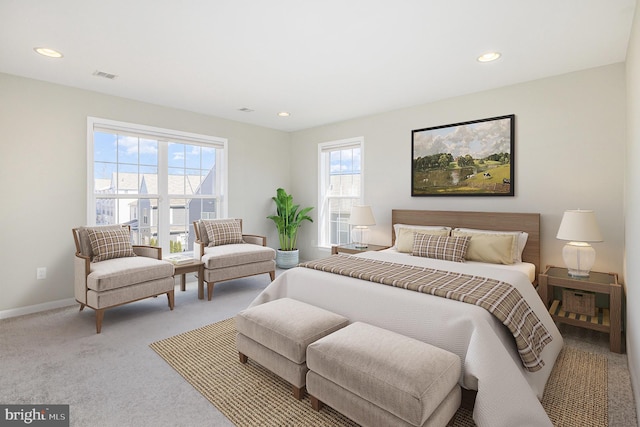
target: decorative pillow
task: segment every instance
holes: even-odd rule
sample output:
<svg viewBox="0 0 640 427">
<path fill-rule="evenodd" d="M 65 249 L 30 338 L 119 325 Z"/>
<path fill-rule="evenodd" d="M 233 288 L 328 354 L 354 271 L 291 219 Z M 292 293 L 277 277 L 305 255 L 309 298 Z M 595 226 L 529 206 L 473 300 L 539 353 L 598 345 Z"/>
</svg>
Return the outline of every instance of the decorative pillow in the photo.
<svg viewBox="0 0 640 427">
<path fill-rule="evenodd" d="M 513 248 L 517 246 L 517 236 L 505 234 L 472 234 L 467 237 L 471 237 L 465 259 L 471 261 L 476 261 L 497 264 L 513 264 Z"/>
<path fill-rule="evenodd" d="M 516 243 L 512 249 L 512 262 L 517 263 L 522 262 L 522 253 L 527 242 L 528 238 L 528 233 L 521 231 L 507 231 L 485 230 L 478 229 L 456 228 L 451 233 L 452 236 L 470 235 L 484 234 L 497 235 L 511 235 L 516 236 Z"/>
<path fill-rule="evenodd" d="M 235 219 L 222 219 L 220 220 L 208 220 L 204 221 L 205 226 L 209 242 L 208 246 L 210 247 L 231 244 L 243 243 L 241 229 L 239 220 Z"/>
<path fill-rule="evenodd" d="M 458 262 L 464 262 L 468 247 L 471 237 L 468 236 L 460 237 L 434 236 L 432 235 L 414 233 L 414 245 L 412 255 L 436 259 Z"/>
<path fill-rule="evenodd" d="M 403 228 L 399 228 L 395 243 L 396 248 L 399 252 L 410 253 L 413 251 L 414 243 L 414 234 L 426 234 L 440 236 L 449 236 L 449 230 L 443 228 L 437 229 L 419 229 L 407 228 L 401 227 Z"/>
<path fill-rule="evenodd" d="M 94 228 L 86 228 L 90 242 L 93 255 L 92 262 L 98 262 L 114 258 L 131 257 L 136 256 L 130 241 L 130 234 L 128 230 L 124 228 L 103 228 L 98 227 Z"/>
<path fill-rule="evenodd" d="M 395 237 L 395 241 L 394 248 L 398 249 L 397 248 L 398 238 L 401 229 L 405 228 L 410 229 L 414 231 L 421 230 L 435 230 L 433 231 L 441 230 L 446 230 L 447 234 L 445 235 L 450 235 L 451 227 L 439 226 L 425 226 L 406 224 L 397 223 L 393 225 Z M 406 252 L 410 252 L 410 250 Z"/>
</svg>

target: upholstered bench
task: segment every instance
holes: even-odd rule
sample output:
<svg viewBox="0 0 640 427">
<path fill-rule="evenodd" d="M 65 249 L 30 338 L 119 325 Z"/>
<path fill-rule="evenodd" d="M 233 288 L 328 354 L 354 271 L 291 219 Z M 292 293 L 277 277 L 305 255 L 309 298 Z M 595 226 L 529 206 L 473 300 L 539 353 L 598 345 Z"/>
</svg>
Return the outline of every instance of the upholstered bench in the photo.
<svg viewBox="0 0 640 427">
<path fill-rule="evenodd" d="M 461 402 L 461 389 L 458 383 L 461 372 L 461 361 L 457 355 L 417 340 L 361 322 L 356 322 L 309 345 L 307 349 L 307 364 L 309 369 L 306 381 L 306 386 L 314 410 L 320 410 L 323 402 L 363 426 L 444 426 L 451 422 Z"/>
<path fill-rule="evenodd" d="M 309 344 L 347 325 L 349 319 L 331 312 L 290 298 L 283 298 L 246 309 L 238 314 L 234 320 L 238 332 L 236 340 L 240 361 L 246 364 L 248 357 L 292 384 L 294 398 L 302 399 L 307 371 L 306 358 L 306 349 Z"/>
</svg>

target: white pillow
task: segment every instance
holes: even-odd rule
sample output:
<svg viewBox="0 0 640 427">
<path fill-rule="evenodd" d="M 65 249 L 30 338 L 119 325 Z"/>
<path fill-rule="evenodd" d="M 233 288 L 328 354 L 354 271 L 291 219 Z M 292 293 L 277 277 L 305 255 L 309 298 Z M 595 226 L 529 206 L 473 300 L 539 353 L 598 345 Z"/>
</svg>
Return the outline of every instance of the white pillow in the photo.
<svg viewBox="0 0 640 427">
<path fill-rule="evenodd" d="M 527 242 L 528 238 L 528 233 L 521 231 L 509 231 L 487 230 L 478 229 L 462 228 L 457 228 L 453 230 L 452 235 L 454 235 L 454 232 L 461 232 L 467 234 L 507 234 L 516 236 L 517 240 L 517 245 L 514 245 L 512 256 L 514 263 L 518 262 L 522 262 L 522 253 Z"/>
<path fill-rule="evenodd" d="M 422 226 L 418 225 L 404 224 L 397 223 L 393 224 L 395 236 L 395 243 L 393 248 L 397 250 L 397 242 L 401 227 L 402 228 L 406 228 L 417 231 L 420 230 L 446 230 L 449 232 L 451 231 L 451 227 L 439 226 Z"/>
</svg>

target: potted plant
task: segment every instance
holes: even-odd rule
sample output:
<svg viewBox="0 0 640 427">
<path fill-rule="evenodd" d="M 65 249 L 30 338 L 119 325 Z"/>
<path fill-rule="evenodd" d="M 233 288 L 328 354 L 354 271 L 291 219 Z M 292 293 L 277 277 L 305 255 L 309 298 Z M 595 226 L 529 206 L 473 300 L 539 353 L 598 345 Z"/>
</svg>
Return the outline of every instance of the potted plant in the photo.
<svg viewBox="0 0 640 427">
<path fill-rule="evenodd" d="M 297 235 L 298 229 L 303 221 L 307 220 L 313 222 L 312 218 L 306 214 L 314 207 L 309 207 L 299 210 L 299 205 L 294 205 L 293 200 L 293 196 L 286 193 L 284 189 L 278 187 L 276 196 L 272 198 L 276 205 L 277 211 L 276 215 L 271 215 L 267 217 L 275 222 L 278 231 L 280 248 L 277 252 L 276 262 L 279 268 L 291 268 L 298 264 L 299 256 L 299 252 L 297 248 Z"/>
</svg>

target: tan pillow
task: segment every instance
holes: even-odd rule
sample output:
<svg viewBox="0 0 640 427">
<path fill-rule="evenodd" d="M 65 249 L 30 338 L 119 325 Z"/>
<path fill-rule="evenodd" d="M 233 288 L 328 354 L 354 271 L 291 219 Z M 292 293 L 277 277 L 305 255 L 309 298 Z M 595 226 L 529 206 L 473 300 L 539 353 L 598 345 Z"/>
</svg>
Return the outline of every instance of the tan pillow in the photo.
<svg viewBox="0 0 640 427">
<path fill-rule="evenodd" d="M 414 238 L 414 246 L 412 254 L 416 256 L 458 262 L 464 262 L 468 247 L 471 237 L 467 236 L 461 237 L 456 237 L 436 236 L 425 234 L 416 234 Z"/>
<path fill-rule="evenodd" d="M 451 235 L 470 235 L 481 234 L 504 235 L 515 235 L 517 243 L 513 248 L 512 257 L 513 263 L 517 263 L 522 262 L 522 254 L 528 239 L 528 233 L 521 231 L 509 231 L 487 230 L 464 228 L 457 228 L 452 231 Z"/>
<path fill-rule="evenodd" d="M 128 230 L 124 228 L 108 228 L 88 228 L 87 231 L 90 242 L 93 255 L 92 262 L 98 262 L 114 258 L 131 257 L 135 256 L 130 240 L 130 235 Z"/>
<path fill-rule="evenodd" d="M 222 219 L 218 220 L 205 220 L 204 222 L 209 242 L 208 246 L 210 247 L 231 244 L 243 243 L 240 221 L 236 219 Z"/>
<path fill-rule="evenodd" d="M 462 232 L 453 231 L 454 236 L 467 236 L 471 237 L 465 260 L 499 264 L 513 264 L 513 253 L 514 245 L 517 246 L 517 236 L 506 234 L 466 234 Z"/>
<path fill-rule="evenodd" d="M 413 251 L 414 243 L 414 233 L 433 235 L 438 236 L 449 236 L 449 230 L 445 229 L 423 229 L 403 228 L 398 228 L 398 234 L 396 234 L 396 243 L 395 241 L 396 248 L 399 252 L 410 253 Z"/>
</svg>

